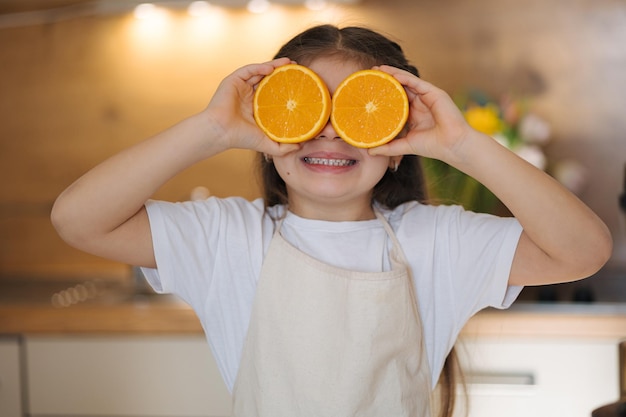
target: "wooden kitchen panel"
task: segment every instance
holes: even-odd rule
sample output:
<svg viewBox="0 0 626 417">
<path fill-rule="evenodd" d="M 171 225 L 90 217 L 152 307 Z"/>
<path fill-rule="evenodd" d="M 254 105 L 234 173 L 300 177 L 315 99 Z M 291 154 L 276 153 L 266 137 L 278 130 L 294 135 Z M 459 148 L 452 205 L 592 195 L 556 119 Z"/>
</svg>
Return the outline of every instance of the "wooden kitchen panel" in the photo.
<svg viewBox="0 0 626 417">
<path fill-rule="evenodd" d="M 77 276 L 88 274 L 119 276 L 126 273 L 126 266 L 85 254 L 68 246 L 57 236 L 50 223 L 49 216 L 54 200 L 68 186 L 85 172 L 108 157 L 170 126 L 184 117 L 203 110 L 218 79 L 209 76 L 202 85 L 182 69 L 197 67 L 171 65 L 163 72 L 163 63 L 154 64 L 137 57 L 137 45 L 128 42 L 129 21 L 127 15 L 109 18 L 87 17 L 57 24 L 0 29 L 0 51 L 5 63 L 0 70 L 0 177 L 0 279 L 17 276 L 34 276 L 38 278 Z M 193 187 L 206 187 L 213 196 L 239 195 L 250 199 L 259 196 L 259 187 L 252 175 L 255 153 L 243 150 L 232 150 L 191 168 L 163 186 L 155 197 L 172 201 L 189 200 Z"/>
<path fill-rule="evenodd" d="M 0 0 L 0 13 L 20 13 L 39 10 L 47 10 L 62 7 L 66 7 L 81 4 L 85 4 L 90 2 L 90 0 Z"/>
<path fill-rule="evenodd" d="M 56 279 L 79 278 L 86 276 L 96 276 L 115 279 L 128 276 L 128 266 L 90 255 L 69 246 L 58 236 L 50 221 L 50 213 L 53 201 L 37 201 L 18 203 L 8 201 L 0 202 L 0 279 L 21 276 L 40 279 Z M 259 189 L 255 179 L 251 178 L 255 155 L 244 151 L 233 151 L 214 158 L 211 164 L 202 164 L 186 171 L 165 185 L 155 197 L 172 201 L 181 201 L 190 199 L 193 188 L 197 186 L 206 187 L 212 195 L 222 196 L 237 195 L 252 199 L 259 195 Z"/>
<path fill-rule="evenodd" d="M 69 246 L 62 241 L 52 227 L 48 216 L 16 217 L 10 217 L 2 216 L 0 220 L 0 279 L 30 278 L 29 279 L 57 280 L 97 278 L 110 279 L 125 279 L 130 276 L 130 266 L 105 260 L 85 253 Z"/>
</svg>

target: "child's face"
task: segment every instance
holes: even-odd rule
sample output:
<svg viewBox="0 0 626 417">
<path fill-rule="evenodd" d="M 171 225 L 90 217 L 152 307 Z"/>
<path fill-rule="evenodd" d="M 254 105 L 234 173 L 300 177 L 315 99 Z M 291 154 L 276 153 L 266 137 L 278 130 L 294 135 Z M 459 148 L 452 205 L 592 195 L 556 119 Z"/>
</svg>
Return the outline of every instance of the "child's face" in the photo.
<svg viewBox="0 0 626 417">
<path fill-rule="evenodd" d="M 317 138 L 304 142 L 299 150 L 281 157 L 274 157 L 275 167 L 287 186 L 290 210 L 303 217 L 330 220 L 361 220 L 374 217 L 371 207 L 371 194 L 373 188 L 383 176 L 389 165 L 389 158 L 384 156 L 371 157 L 366 149 L 356 148 L 343 141 L 337 134 L 329 121 Z M 332 95 L 339 83 L 351 74 L 364 68 L 353 62 L 339 60 L 335 58 L 318 58 L 308 66 L 323 79 Z"/>
</svg>

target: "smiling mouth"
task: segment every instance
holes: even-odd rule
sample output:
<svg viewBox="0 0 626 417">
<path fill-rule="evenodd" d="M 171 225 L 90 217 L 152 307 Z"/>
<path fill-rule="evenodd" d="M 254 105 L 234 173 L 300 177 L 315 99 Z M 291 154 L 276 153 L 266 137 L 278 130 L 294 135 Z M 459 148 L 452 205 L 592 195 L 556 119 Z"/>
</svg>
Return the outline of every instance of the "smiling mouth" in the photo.
<svg viewBox="0 0 626 417">
<path fill-rule="evenodd" d="M 317 165 L 332 166 L 341 167 L 351 166 L 356 164 L 356 160 L 348 159 L 317 158 L 313 157 L 304 157 L 303 160 L 306 164 Z"/>
</svg>

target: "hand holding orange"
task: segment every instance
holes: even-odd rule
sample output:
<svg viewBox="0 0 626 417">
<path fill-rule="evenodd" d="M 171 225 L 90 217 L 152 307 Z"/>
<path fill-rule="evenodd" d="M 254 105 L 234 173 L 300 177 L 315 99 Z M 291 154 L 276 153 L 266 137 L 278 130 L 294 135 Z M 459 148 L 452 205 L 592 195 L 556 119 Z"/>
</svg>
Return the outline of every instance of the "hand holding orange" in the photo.
<svg viewBox="0 0 626 417">
<path fill-rule="evenodd" d="M 328 121 L 329 116 L 334 129 L 343 140 L 356 147 L 369 148 L 381 145 L 392 140 L 400 133 L 408 118 L 409 107 L 407 95 L 403 87 L 393 76 L 378 70 L 364 70 L 353 73 L 338 86 L 331 102 L 330 95 L 326 86 L 319 76 L 306 67 L 295 64 L 290 64 L 278 68 L 259 83 L 254 98 L 254 116 L 257 124 L 266 135 L 277 142 L 296 143 L 312 139 L 322 130 Z"/>
</svg>

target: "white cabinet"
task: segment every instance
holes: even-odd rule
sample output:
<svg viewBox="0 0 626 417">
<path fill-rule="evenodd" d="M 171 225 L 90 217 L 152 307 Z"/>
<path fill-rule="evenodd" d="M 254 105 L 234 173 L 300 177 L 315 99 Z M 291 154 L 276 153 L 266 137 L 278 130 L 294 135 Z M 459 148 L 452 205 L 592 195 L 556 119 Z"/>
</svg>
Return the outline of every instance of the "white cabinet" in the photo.
<svg viewBox="0 0 626 417">
<path fill-rule="evenodd" d="M 20 346 L 18 338 L 2 337 L 0 340 L 0 416 L 5 417 L 22 417 L 22 402 L 20 364 Z"/>
<path fill-rule="evenodd" d="M 472 340 L 462 339 L 457 347 L 461 360 L 464 365 L 469 397 L 469 417 L 552 417 L 556 416 L 579 417 L 590 417 L 592 410 L 602 405 L 616 401 L 619 395 L 618 380 L 618 340 L 524 339 L 520 338 L 500 339 L 481 338 Z"/>
<path fill-rule="evenodd" d="M 25 343 L 28 389 L 28 414 L 35 417 L 52 416 L 124 416 L 161 417 L 165 416 L 194 417 L 230 416 L 231 406 L 230 396 L 222 381 L 206 341 L 202 336 L 172 336 L 162 337 L 27 337 Z"/>
<path fill-rule="evenodd" d="M 222 381 L 206 341 L 202 336 L 166 336 L 158 337 L 85 337 L 81 336 L 25 337 L 24 348 L 28 394 L 24 414 L 34 417 L 60 416 L 75 417 L 105 416 L 110 417 L 225 417 L 231 414 L 231 398 Z M 534 338 L 513 337 L 509 338 L 463 337 L 456 346 L 464 368 L 469 396 L 469 417 L 552 417 L 556 416 L 590 417 L 593 409 L 618 399 L 618 340 L 600 339 Z M 15 342 L 0 343 L 0 379 L 19 382 L 19 344 Z M 0 417 L 21 417 L 19 383 L 15 382 L 8 392 L 0 385 Z M 13 404 L 13 414 L 5 410 L 6 404 Z"/>
</svg>

